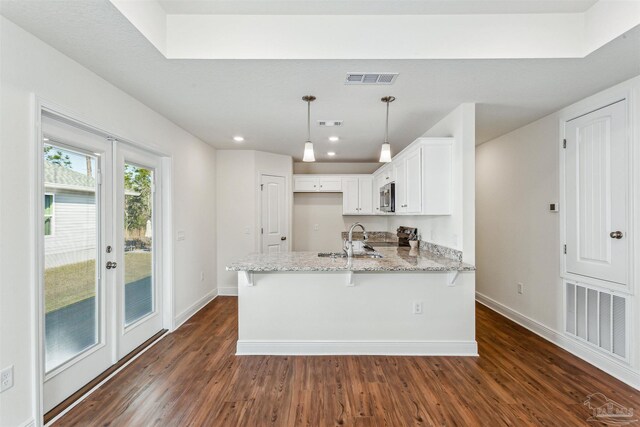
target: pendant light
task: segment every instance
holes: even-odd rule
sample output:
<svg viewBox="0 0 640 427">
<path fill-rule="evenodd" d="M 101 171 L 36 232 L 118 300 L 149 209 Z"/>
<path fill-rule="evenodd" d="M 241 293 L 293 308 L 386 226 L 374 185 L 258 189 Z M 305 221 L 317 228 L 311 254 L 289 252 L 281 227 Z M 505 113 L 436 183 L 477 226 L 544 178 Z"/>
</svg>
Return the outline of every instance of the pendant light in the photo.
<svg viewBox="0 0 640 427">
<path fill-rule="evenodd" d="M 308 107 L 307 122 L 307 139 L 304 147 L 303 162 L 315 162 L 315 159 L 313 145 L 310 139 L 310 103 L 316 99 L 316 97 L 312 95 L 302 96 L 303 101 L 307 102 Z"/>
<path fill-rule="evenodd" d="M 386 103 L 386 117 L 385 134 L 385 138 L 381 148 L 380 158 L 379 161 L 382 162 L 387 163 L 392 161 L 391 154 L 390 144 L 388 140 L 389 115 L 389 103 L 393 102 L 396 98 L 392 96 L 387 96 L 382 98 L 381 97 L 381 101 Z"/>
</svg>

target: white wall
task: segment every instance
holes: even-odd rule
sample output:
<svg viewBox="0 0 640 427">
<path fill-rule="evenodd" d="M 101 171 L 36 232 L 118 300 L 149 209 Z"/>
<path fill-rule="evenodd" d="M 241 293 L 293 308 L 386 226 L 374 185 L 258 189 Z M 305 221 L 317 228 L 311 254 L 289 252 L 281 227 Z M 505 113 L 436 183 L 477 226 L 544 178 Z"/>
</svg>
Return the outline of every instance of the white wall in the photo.
<svg viewBox="0 0 640 427">
<path fill-rule="evenodd" d="M 261 243 L 260 226 L 260 174 L 271 174 L 285 177 L 287 189 L 286 193 L 289 197 L 287 210 L 291 219 L 291 202 L 290 198 L 293 167 L 292 157 L 251 150 L 218 150 L 216 163 L 217 179 L 217 219 L 218 237 L 217 242 L 218 250 L 217 263 L 219 267 L 217 274 L 217 286 L 220 294 L 237 294 L 237 273 L 225 271 L 225 266 L 251 253 L 259 252 Z"/>
<path fill-rule="evenodd" d="M 394 232 L 399 225 L 417 227 L 422 240 L 431 242 L 463 251 L 463 258 L 465 262 L 475 264 L 475 103 L 466 103 L 459 106 L 425 133 L 423 137 L 454 137 L 455 141 L 453 161 L 453 198 L 452 215 L 444 216 L 410 216 L 398 215 L 389 217 L 388 231 Z"/>
<path fill-rule="evenodd" d="M 548 204 L 559 200 L 560 175 L 560 119 L 573 117 L 610 103 L 612 96 L 620 99 L 619 94 L 633 93 L 631 101 L 632 115 L 637 122 L 640 105 L 640 75 L 512 132 L 478 146 L 476 151 L 477 215 L 477 291 L 480 299 L 549 339 L 629 383 L 640 387 L 640 297 L 637 281 L 640 277 L 640 264 L 637 251 L 635 257 L 635 295 L 631 297 L 631 367 L 626 367 L 606 359 L 597 352 L 586 349 L 574 340 L 565 337 L 563 333 L 563 307 L 560 248 L 560 214 L 548 212 Z M 635 222 L 640 220 L 640 154 L 637 148 L 640 124 L 635 123 L 634 190 L 631 195 L 635 211 Z M 634 241 L 635 248 L 640 248 L 640 229 L 636 223 Z M 516 282 L 524 283 L 524 294 L 517 295 Z"/>
<path fill-rule="evenodd" d="M 380 163 L 376 162 L 294 162 L 294 173 L 297 174 L 371 174 L 380 167 Z"/>
<path fill-rule="evenodd" d="M 78 119 L 131 141 L 144 144 L 172 156 L 173 178 L 173 230 L 184 230 L 186 239 L 176 243 L 174 257 L 175 313 L 177 317 L 195 303 L 214 294 L 216 265 L 215 202 L 215 150 L 72 60 L 0 16 L 1 46 L 0 99 L 0 219 L 0 343 L 0 367 L 14 365 L 14 387 L 0 394 L 0 426 L 17 426 L 37 416 L 33 358 L 36 350 L 33 345 L 35 279 L 31 261 L 36 257 L 33 232 L 36 215 L 32 207 L 35 176 L 34 107 L 33 94 L 77 114 Z M 205 272 L 205 281 L 200 281 L 200 271 Z"/>
<path fill-rule="evenodd" d="M 293 251 L 340 251 L 342 247 L 341 231 L 347 231 L 352 224 L 356 222 L 362 223 L 368 231 L 387 231 L 387 216 L 342 216 L 342 205 L 343 193 L 294 193 L 293 212 L 293 222 L 294 232 Z M 316 225 L 318 229 L 314 230 Z"/>
</svg>

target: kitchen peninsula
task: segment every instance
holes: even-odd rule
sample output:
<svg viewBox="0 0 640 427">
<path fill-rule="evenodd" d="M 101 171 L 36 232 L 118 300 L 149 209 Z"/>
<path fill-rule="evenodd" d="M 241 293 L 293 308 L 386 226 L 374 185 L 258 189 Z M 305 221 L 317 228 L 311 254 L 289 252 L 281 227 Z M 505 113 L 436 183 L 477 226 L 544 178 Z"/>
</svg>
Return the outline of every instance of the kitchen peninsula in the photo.
<svg viewBox="0 0 640 427">
<path fill-rule="evenodd" d="M 374 247 L 379 257 L 321 257 L 315 252 L 294 252 L 271 254 L 254 254 L 230 265 L 226 269 L 238 272 L 239 333 L 237 355 L 264 354 L 281 355 L 361 354 L 380 355 L 477 355 L 475 336 L 475 267 L 462 262 L 461 252 L 422 242 L 419 250 L 406 247 Z"/>
</svg>

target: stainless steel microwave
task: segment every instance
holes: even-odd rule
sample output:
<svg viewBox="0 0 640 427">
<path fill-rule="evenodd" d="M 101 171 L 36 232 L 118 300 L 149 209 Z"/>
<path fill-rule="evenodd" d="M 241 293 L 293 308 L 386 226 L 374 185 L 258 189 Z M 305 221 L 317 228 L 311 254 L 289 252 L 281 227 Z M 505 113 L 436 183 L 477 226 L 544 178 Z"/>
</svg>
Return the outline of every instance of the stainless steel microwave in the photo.
<svg viewBox="0 0 640 427">
<path fill-rule="evenodd" d="M 380 211 L 385 212 L 395 212 L 395 183 L 388 183 L 380 188 Z"/>
</svg>

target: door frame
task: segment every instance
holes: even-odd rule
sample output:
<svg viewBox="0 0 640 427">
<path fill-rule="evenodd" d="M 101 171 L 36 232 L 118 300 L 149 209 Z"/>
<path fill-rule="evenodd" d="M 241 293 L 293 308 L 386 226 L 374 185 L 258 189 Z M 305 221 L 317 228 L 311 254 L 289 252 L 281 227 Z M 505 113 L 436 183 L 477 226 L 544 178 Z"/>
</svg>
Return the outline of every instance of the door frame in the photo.
<svg viewBox="0 0 640 427">
<path fill-rule="evenodd" d="M 162 193 L 160 210 L 162 217 L 161 234 L 165 236 L 173 236 L 172 199 L 172 156 L 151 145 L 135 142 L 111 132 L 107 132 L 105 127 L 89 124 L 96 121 L 85 119 L 83 115 L 70 110 L 56 103 L 43 99 L 33 92 L 31 101 L 32 111 L 30 154 L 33 161 L 30 166 L 30 209 L 32 229 L 28 238 L 32 243 L 31 260 L 31 318 L 32 322 L 31 335 L 32 352 L 31 356 L 34 418 L 36 425 L 41 425 L 44 415 L 44 383 L 45 379 L 44 352 L 44 240 L 40 238 L 44 232 L 44 222 L 40 219 L 43 208 L 44 188 L 41 184 L 43 180 L 44 160 L 41 154 L 43 145 L 42 116 L 43 111 L 81 128 L 106 138 L 111 138 L 149 152 L 160 157 L 162 170 L 160 188 Z M 163 278 L 161 285 L 163 318 L 163 328 L 173 332 L 175 326 L 174 315 L 174 282 L 173 269 L 174 251 L 172 238 L 163 238 L 161 244 L 164 260 L 161 273 Z M 104 236 L 106 240 L 115 241 L 115 226 L 111 236 Z M 117 350 L 114 344 L 113 359 L 116 363 Z M 72 403 L 61 415 L 74 406 Z M 115 161 L 111 167 L 115 168 Z"/>
<path fill-rule="evenodd" d="M 560 222 L 559 226 L 560 236 L 559 243 L 560 265 L 560 278 L 626 294 L 633 295 L 636 287 L 635 282 L 640 275 L 640 268 L 636 267 L 633 262 L 628 263 L 628 272 L 629 282 L 627 287 L 617 286 L 611 282 L 574 274 L 567 271 L 566 260 L 564 253 L 564 245 L 566 241 L 566 182 L 565 178 L 566 170 L 566 151 L 563 147 L 563 142 L 566 136 L 565 131 L 567 122 L 621 101 L 626 101 L 627 137 L 628 150 L 629 190 L 627 201 L 627 217 L 629 221 L 628 237 L 627 241 L 630 261 L 640 249 L 640 237 L 636 229 L 640 223 L 640 197 L 634 195 L 640 188 L 640 172 L 638 167 L 634 168 L 634 164 L 640 165 L 640 148 L 634 146 L 634 142 L 639 142 L 639 123 L 633 119 L 633 115 L 640 109 L 637 105 L 638 100 L 632 88 L 628 85 L 622 84 L 586 99 L 561 111 L 558 118 L 559 132 L 558 148 L 559 152 L 559 192 Z"/>
<path fill-rule="evenodd" d="M 293 233 L 292 220 L 293 216 L 292 207 L 292 189 L 291 182 L 292 178 L 291 174 L 284 174 L 281 172 L 258 170 L 256 174 L 256 186 L 255 201 L 257 209 L 256 210 L 255 228 L 256 232 L 255 244 L 256 252 L 262 253 L 263 236 L 261 232 L 262 224 L 262 203 L 261 184 L 263 176 L 272 176 L 284 178 L 285 184 L 285 211 L 287 216 L 286 219 L 289 244 L 288 245 L 289 251 L 293 251 Z"/>
</svg>

